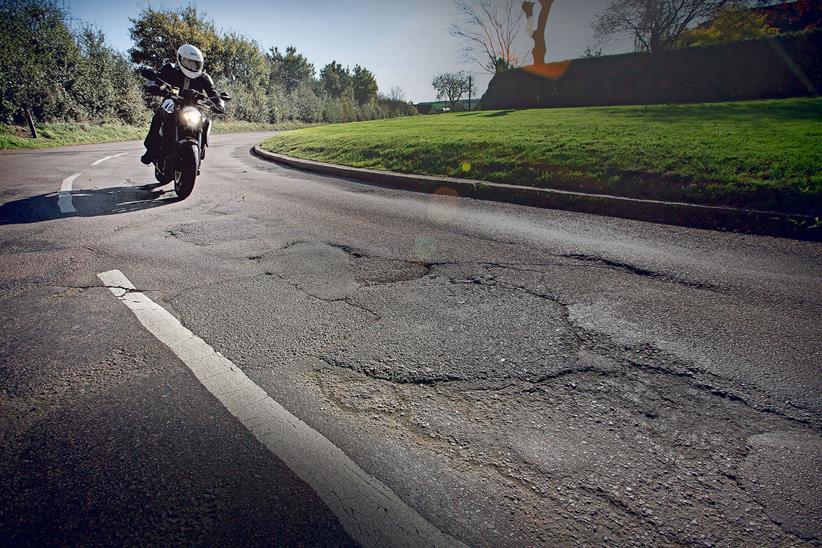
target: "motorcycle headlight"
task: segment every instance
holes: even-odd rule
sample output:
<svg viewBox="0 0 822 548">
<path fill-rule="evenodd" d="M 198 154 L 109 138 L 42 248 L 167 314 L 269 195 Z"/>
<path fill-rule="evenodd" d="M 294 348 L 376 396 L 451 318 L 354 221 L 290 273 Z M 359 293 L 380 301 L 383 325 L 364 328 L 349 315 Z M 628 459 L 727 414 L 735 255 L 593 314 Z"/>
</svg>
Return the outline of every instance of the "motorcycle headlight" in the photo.
<svg viewBox="0 0 822 548">
<path fill-rule="evenodd" d="M 185 107 L 182 112 L 181 115 L 183 123 L 188 126 L 193 128 L 197 128 L 201 126 L 202 122 L 202 114 L 196 108 L 190 107 Z"/>
</svg>

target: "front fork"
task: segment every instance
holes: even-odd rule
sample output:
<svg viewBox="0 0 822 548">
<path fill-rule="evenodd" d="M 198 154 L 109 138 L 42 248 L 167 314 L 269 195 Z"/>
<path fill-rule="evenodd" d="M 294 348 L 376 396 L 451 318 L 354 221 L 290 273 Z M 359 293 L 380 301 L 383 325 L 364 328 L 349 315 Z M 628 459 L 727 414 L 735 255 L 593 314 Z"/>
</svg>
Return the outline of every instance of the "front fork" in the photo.
<svg viewBox="0 0 822 548">
<path fill-rule="evenodd" d="M 209 145 L 209 141 L 211 128 L 211 120 L 205 116 L 203 122 L 202 135 L 202 139 L 200 155 L 200 159 L 203 160 L 205 159 L 205 153 L 206 149 Z"/>
</svg>

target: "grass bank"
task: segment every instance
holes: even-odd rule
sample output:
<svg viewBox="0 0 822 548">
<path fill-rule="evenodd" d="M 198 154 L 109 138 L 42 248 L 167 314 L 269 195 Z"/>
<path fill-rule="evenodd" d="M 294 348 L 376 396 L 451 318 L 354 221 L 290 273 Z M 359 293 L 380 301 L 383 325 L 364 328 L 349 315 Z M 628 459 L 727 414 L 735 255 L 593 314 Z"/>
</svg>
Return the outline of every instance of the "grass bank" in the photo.
<svg viewBox="0 0 822 548">
<path fill-rule="evenodd" d="M 810 212 L 822 210 L 822 99 L 783 100 L 704 104 L 472 112 L 345 124 L 304 129 L 272 137 L 262 145 L 267 150 L 298 157 L 346 165 L 413 173 L 460 177 L 506 183 L 646 198 Z"/>
<path fill-rule="evenodd" d="M 116 124 L 71 123 L 51 123 L 37 126 L 38 138 L 32 140 L 27 127 L 0 125 L 0 149 L 40 148 L 144 139 L 149 126 L 135 126 Z M 212 130 L 216 134 L 284 130 L 309 127 L 305 124 L 297 123 L 267 124 L 237 121 L 228 121 L 216 120 Z"/>
</svg>

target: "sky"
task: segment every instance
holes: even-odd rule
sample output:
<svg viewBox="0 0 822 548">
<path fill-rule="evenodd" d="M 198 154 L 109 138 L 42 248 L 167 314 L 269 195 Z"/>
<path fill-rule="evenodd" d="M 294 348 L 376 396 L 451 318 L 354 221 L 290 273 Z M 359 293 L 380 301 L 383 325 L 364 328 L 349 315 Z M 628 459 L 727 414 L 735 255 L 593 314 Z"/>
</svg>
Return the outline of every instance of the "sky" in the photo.
<svg viewBox="0 0 822 548">
<path fill-rule="evenodd" d="M 374 72 L 381 91 L 387 92 L 394 86 L 402 87 L 407 99 L 416 102 L 434 100 L 436 94 L 430 82 L 437 73 L 465 70 L 473 72 L 480 96 L 486 90 L 490 76 L 460 59 L 460 42 L 449 34 L 449 27 L 457 18 L 452 0 L 207 0 L 176 2 L 165 0 L 61 0 L 72 19 L 94 24 L 104 32 L 110 45 L 125 52 L 131 45 L 128 31 L 130 17 L 135 17 L 147 6 L 157 9 L 174 9 L 194 4 L 222 30 L 232 30 L 254 39 L 264 48 L 294 46 L 314 64 L 317 70 L 332 60 L 351 66 L 359 64 Z M 591 21 L 611 0 L 556 0 L 550 15 L 547 31 L 548 61 L 579 57 L 593 41 Z M 607 46 L 606 53 L 630 51 L 631 43 L 623 40 Z"/>
</svg>

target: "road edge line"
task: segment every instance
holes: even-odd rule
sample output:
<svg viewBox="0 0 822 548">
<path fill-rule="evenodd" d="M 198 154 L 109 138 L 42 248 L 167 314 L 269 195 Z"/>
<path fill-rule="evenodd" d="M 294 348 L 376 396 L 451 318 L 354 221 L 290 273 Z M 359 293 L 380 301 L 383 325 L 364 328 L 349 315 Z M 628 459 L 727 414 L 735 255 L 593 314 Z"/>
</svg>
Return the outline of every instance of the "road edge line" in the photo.
<svg viewBox="0 0 822 548">
<path fill-rule="evenodd" d="M 368 474 L 328 439 L 288 411 L 243 373 L 238 367 L 185 327 L 171 314 L 135 288 L 121 271 L 113 270 L 96 275 L 106 287 L 133 312 L 143 326 L 170 349 L 190 369 L 201 384 L 251 433 L 299 477 L 314 489 L 322 500 L 338 518 L 347 532 L 363 546 L 465 546 L 425 519 L 378 479 Z"/>
</svg>

